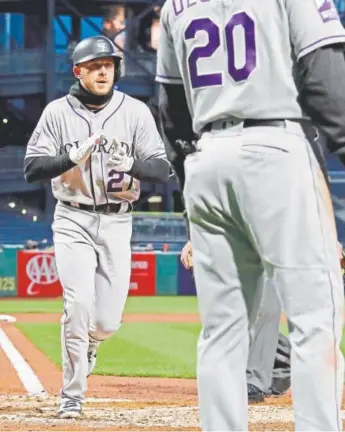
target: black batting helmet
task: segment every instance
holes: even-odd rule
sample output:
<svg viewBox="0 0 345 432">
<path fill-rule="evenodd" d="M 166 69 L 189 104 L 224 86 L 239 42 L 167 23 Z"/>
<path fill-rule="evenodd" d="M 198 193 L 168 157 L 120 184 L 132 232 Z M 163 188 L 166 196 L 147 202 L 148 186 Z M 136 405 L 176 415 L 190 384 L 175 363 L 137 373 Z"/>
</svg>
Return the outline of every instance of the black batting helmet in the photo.
<svg viewBox="0 0 345 432">
<path fill-rule="evenodd" d="M 121 72 L 121 61 L 122 59 L 117 50 L 113 42 L 108 38 L 104 36 L 100 35 L 87 38 L 79 42 L 75 48 L 72 55 L 73 67 L 81 63 L 92 60 L 104 57 L 113 57 L 114 59 L 116 69 L 115 74 L 115 82 L 119 79 Z"/>
</svg>

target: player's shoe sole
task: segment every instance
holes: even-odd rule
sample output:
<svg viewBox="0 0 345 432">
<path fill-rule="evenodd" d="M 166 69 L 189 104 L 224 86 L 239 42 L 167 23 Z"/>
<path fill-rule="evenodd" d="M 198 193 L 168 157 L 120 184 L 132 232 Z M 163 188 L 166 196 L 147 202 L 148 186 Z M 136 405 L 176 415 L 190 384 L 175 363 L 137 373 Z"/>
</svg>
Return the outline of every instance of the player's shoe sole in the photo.
<svg viewBox="0 0 345 432">
<path fill-rule="evenodd" d="M 82 404 L 76 401 L 68 399 L 61 402 L 59 409 L 56 414 L 56 417 L 60 419 L 76 419 L 81 417 L 82 415 Z"/>
<path fill-rule="evenodd" d="M 76 419 L 81 417 L 82 416 L 82 412 L 80 411 L 59 411 L 56 415 L 57 418 L 62 419 Z"/>
</svg>

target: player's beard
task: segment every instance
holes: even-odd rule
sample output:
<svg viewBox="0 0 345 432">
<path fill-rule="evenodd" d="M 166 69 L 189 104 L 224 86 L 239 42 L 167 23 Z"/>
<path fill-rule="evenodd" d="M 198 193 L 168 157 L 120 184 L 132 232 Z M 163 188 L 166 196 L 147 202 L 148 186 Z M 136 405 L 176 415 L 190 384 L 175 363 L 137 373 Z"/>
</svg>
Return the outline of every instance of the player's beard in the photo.
<svg viewBox="0 0 345 432">
<path fill-rule="evenodd" d="M 106 104 L 111 98 L 113 94 L 113 86 L 107 94 L 103 95 L 96 95 L 87 90 L 80 82 L 81 81 L 76 81 L 70 88 L 69 94 L 77 98 L 82 103 L 85 105 L 97 106 L 101 106 Z"/>
</svg>

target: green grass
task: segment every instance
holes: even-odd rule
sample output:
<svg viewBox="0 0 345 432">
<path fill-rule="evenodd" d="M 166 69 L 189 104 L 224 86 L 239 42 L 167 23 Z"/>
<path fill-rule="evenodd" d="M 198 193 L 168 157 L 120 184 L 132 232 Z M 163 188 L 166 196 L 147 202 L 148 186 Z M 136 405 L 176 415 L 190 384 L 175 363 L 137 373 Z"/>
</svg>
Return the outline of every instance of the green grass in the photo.
<svg viewBox="0 0 345 432">
<path fill-rule="evenodd" d="M 192 296 L 142 297 L 133 297 L 128 298 L 124 313 L 144 313 L 148 314 L 185 313 L 198 313 L 196 296 Z M 28 300 L 15 299 L 7 300 L 1 300 L 0 313 L 2 314 L 21 313 L 62 313 L 63 307 L 61 299 L 45 300 L 28 299 Z"/>
<path fill-rule="evenodd" d="M 99 351 L 97 365 L 93 374 L 104 375 L 128 376 L 139 377 L 160 377 L 195 378 L 196 366 L 196 352 L 197 340 L 200 328 L 200 324 L 166 323 L 136 323 L 125 323 L 113 337 L 101 344 Z M 21 324 L 17 323 L 17 327 L 54 363 L 61 368 L 60 324 L 56 323 L 31 323 Z M 283 334 L 288 334 L 286 324 L 282 324 L 280 330 Z M 342 350 L 345 354 L 345 333 L 342 342 Z"/>
<path fill-rule="evenodd" d="M 26 300 L 18 299 L 10 299 L 12 300 L 5 299 L 1 299 L 0 312 L 1 314 L 22 313 L 61 313 L 62 309 L 62 299 L 46 300 L 42 300 L 30 299 Z"/>
<path fill-rule="evenodd" d="M 101 344 L 95 374 L 103 375 L 169 377 L 194 378 L 196 369 L 196 351 L 197 339 L 200 328 L 200 324 L 184 323 L 144 323 L 128 322 L 123 325 L 113 337 Z M 125 313 L 197 313 L 197 302 L 195 297 L 128 297 Z M 18 328 L 53 362 L 61 368 L 60 323 L 17 323 Z M 1 302 L 0 313 L 33 312 L 31 313 L 53 312 L 62 313 L 62 300 L 6 300 Z M 280 331 L 284 334 L 288 334 L 287 324 L 281 324 Z M 345 330 L 344 332 L 341 347 L 345 355 Z"/>
<path fill-rule="evenodd" d="M 343 354 L 345 357 L 345 327 L 343 330 L 343 334 L 340 346 Z M 280 332 L 284 334 L 284 335 L 288 335 L 288 327 L 286 323 L 282 323 L 284 324 L 280 324 Z"/>
<path fill-rule="evenodd" d="M 196 324 L 168 323 L 126 323 L 113 337 L 101 344 L 99 351 L 97 365 L 94 373 L 100 375 L 165 377 L 194 378 L 196 369 L 196 346 L 200 325 Z M 61 367 L 60 327 L 58 323 L 41 324 L 35 323 L 28 324 L 17 324 L 18 328 L 55 364 Z"/>
</svg>

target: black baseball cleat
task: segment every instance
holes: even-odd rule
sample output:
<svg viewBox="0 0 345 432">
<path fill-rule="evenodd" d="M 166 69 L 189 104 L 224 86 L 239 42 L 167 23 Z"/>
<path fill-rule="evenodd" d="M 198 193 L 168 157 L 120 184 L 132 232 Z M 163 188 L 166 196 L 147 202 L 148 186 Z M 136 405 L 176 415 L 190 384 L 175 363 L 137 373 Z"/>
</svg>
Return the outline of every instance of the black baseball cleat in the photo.
<svg viewBox="0 0 345 432">
<path fill-rule="evenodd" d="M 263 402 L 265 399 L 265 394 L 258 388 L 255 385 L 251 384 L 247 384 L 248 394 L 248 403 L 256 403 Z"/>
<path fill-rule="evenodd" d="M 290 376 L 286 376 L 288 377 L 278 378 L 273 378 L 272 380 L 271 391 L 272 395 L 276 396 L 280 396 L 285 394 L 289 389 L 291 385 L 291 380 Z"/>
</svg>

